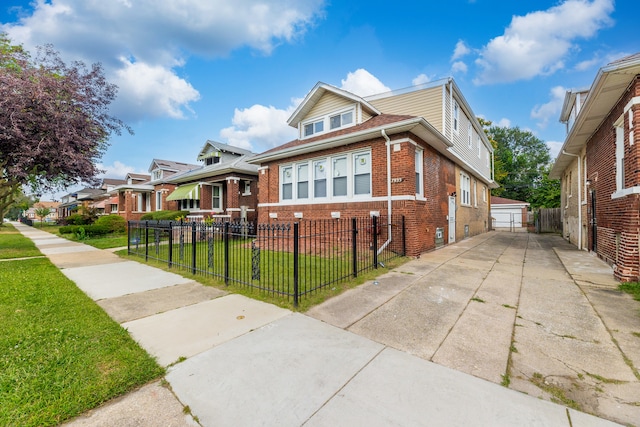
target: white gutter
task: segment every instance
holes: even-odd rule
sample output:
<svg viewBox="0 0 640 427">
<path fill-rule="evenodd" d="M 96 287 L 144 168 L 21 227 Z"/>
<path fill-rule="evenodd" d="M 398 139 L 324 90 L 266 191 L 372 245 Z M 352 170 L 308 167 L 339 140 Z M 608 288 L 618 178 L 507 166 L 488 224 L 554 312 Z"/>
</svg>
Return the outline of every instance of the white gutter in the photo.
<svg viewBox="0 0 640 427">
<path fill-rule="evenodd" d="M 453 114 L 453 91 L 452 80 L 453 79 L 449 78 L 449 96 L 450 94 L 449 111 L 451 116 L 450 121 L 450 128 L 449 126 L 450 132 L 449 131 L 450 135 L 449 141 L 453 141 L 453 123 L 454 119 Z M 444 127 L 444 122 L 443 125 Z"/>
<path fill-rule="evenodd" d="M 581 194 L 582 190 L 581 187 L 582 183 L 581 176 L 581 162 L 580 155 L 574 154 L 567 152 L 563 148 L 562 154 L 574 157 L 577 159 L 578 167 L 578 249 L 582 251 L 582 211 Z"/>
<path fill-rule="evenodd" d="M 381 247 L 377 252 L 378 256 L 391 242 L 392 233 L 391 233 L 392 198 L 392 188 L 391 184 L 392 180 L 391 175 L 391 140 L 387 135 L 384 129 L 382 129 L 381 132 L 386 141 L 387 165 L 387 225 L 388 239 Z"/>
</svg>

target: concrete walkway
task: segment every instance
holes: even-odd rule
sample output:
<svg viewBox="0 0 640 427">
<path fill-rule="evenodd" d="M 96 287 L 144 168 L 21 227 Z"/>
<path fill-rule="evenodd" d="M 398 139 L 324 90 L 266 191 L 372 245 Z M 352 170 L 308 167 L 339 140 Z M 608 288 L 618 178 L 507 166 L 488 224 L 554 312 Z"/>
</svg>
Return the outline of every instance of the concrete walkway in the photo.
<svg viewBox="0 0 640 427">
<path fill-rule="evenodd" d="M 552 394 L 556 379 L 547 375 L 546 365 L 559 359 L 550 350 L 565 341 L 583 345 L 570 363 L 559 363 L 572 372 L 601 383 L 603 395 L 624 384 L 635 399 L 638 381 L 629 365 L 617 363 L 622 354 L 633 362 L 640 353 L 627 336 L 640 329 L 628 313 L 609 308 L 619 323 L 610 331 L 606 322 L 586 319 L 572 307 L 581 297 L 590 303 L 579 305 L 600 319 L 613 298 L 632 308 L 628 298 L 612 291 L 613 285 L 605 280 L 607 267 L 594 257 L 571 249 L 559 237 L 548 244 L 544 238 L 529 234 L 487 233 L 428 254 L 317 307 L 305 315 L 187 281 L 180 276 L 116 257 L 111 253 L 61 239 L 21 224 L 14 225 L 34 241 L 41 251 L 165 366 L 173 363 L 166 377 L 169 387 L 153 383 L 73 420 L 69 425 L 170 426 L 197 425 L 192 416 L 183 414 L 183 404 L 202 426 L 396 425 L 577 426 L 615 425 L 608 421 L 533 396 Z M 529 395 L 498 385 L 506 376 L 514 387 L 519 381 L 530 387 Z M 621 417 L 605 415 L 613 421 L 640 424 L 625 407 Z M 545 300 L 553 301 L 554 310 L 535 306 Z M 607 369 L 612 364 L 601 358 L 613 356 L 615 372 Z M 592 292 L 574 292 L 583 282 Z M 619 344 L 617 354 L 610 345 L 614 336 Z M 540 373 L 541 388 L 530 382 Z M 561 269 L 565 258 L 572 268 Z M 556 341 L 548 343 L 548 330 Z M 554 267 L 550 273 L 544 266 L 548 263 Z"/>
</svg>

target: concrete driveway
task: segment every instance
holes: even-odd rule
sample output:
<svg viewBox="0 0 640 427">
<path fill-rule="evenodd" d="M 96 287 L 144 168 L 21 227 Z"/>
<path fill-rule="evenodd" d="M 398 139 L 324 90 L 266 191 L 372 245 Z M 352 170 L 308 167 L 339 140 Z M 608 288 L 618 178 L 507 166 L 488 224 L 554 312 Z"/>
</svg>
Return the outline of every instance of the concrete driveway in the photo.
<svg viewBox="0 0 640 427">
<path fill-rule="evenodd" d="M 618 290 L 610 267 L 591 254 L 579 251 L 559 236 L 522 233 L 490 232 L 424 255 L 371 282 L 343 294 L 309 310 L 308 315 L 381 343 L 448 367 L 545 399 L 624 424 L 640 425 L 640 304 Z"/>
</svg>

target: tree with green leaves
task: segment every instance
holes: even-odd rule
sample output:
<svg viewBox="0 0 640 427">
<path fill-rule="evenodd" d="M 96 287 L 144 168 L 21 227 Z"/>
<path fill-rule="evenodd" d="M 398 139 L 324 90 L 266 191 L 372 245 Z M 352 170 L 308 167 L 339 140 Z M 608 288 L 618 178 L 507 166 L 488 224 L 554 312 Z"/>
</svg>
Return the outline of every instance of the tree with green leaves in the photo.
<svg viewBox="0 0 640 427">
<path fill-rule="evenodd" d="M 548 170 L 551 159 L 547 145 L 528 131 L 524 131 L 518 128 L 491 126 L 487 131 L 497 143 L 494 153 L 495 164 L 500 166 L 494 177 L 500 187 L 492 190 L 492 194 L 498 196 L 516 200 L 526 201 L 531 203 L 538 198 L 537 192 L 543 188 L 545 172 Z"/>
<path fill-rule="evenodd" d="M 89 69 L 82 62 L 64 63 L 57 52 L 50 45 L 39 48 L 37 56 L 33 58 L 20 46 L 12 45 L 6 35 L 0 34 L 0 224 L 6 210 L 21 192 L 22 186 L 29 186 L 34 193 L 61 189 L 81 182 L 95 183 L 97 174 L 101 172 L 96 165 L 108 146 L 108 138 L 113 133 L 119 134 L 123 128 L 131 132 L 130 128 L 109 113 L 108 107 L 115 98 L 117 91 L 116 86 L 107 82 L 100 64 L 93 64 Z"/>
<path fill-rule="evenodd" d="M 44 221 L 44 218 L 48 216 L 52 211 L 49 207 L 40 206 L 35 208 L 35 215 L 40 219 L 41 225 Z"/>
</svg>

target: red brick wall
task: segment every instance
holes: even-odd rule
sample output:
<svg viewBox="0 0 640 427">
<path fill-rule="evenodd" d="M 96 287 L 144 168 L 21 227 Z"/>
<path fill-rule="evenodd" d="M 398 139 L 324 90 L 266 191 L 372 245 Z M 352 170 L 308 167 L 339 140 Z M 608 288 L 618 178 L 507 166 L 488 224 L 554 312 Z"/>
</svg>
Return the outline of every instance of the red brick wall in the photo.
<svg viewBox="0 0 640 427">
<path fill-rule="evenodd" d="M 392 215 L 405 215 L 407 241 L 407 255 L 416 256 L 435 247 L 435 237 L 436 227 L 447 227 L 448 194 L 456 191 L 455 166 L 451 161 L 443 157 L 432 148 L 414 135 L 403 134 L 394 136 L 393 141 L 409 137 L 423 148 L 423 187 L 425 191 L 426 201 L 416 200 L 397 200 L 392 203 Z M 379 211 L 381 215 L 387 215 L 387 205 L 386 201 L 353 201 L 336 203 L 297 205 L 259 206 L 259 223 L 298 221 L 293 214 L 299 212 L 303 213 L 303 220 L 329 219 L 332 212 L 340 212 L 341 218 L 369 216 L 371 211 Z M 385 141 L 382 137 L 346 146 L 314 153 L 312 157 L 321 157 L 368 148 L 371 148 L 372 174 L 372 197 L 387 197 L 387 166 Z M 415 195 L 415 146 L 406 140 L 400 143 L 400 150 L 396 151 L 391 147 L 392 178 L 401 178 L 401 181 L 392 183 L 392 195 Z M 269 167 L 259 173 L 259 203 L 279 204 L 279 165 L 308 159 L 308 154 L 287 159 L 283 162 L 273 162 L 263 165 Z M 271 219 L 269 213 L 277 213 L 277 219 Z"/>
<path fill-rule="evenodd" d="M 616 190 L 616 136 L 614 124 L 623 113 L 624 108 L 633 97 L 640 96 L 640 77 L 636 76 L 633 83 L 587 143 L 587 178 L 591 181 L 590 189 L 595 190 L 597 229 L 597 255 L 614 266 L 614 274 L 617 279 L 623 281 L 638 281 L 640 274 L 639 262 L 640 206 L 640 194 L 631 194 L 623 197 L 612 199 L 612 195 Z M 636 105 L 631 108 L 633 112 L 633 129 L 629 128 L 629 113 L 624 114 L 625 154 L 625 188 L 640 186 L 640 155 L 638 148 L 640 141 L 640 106 Z M 587 203 L 588 208 L 587 215 L 591 218 L 591 202 L 593 193 L 589 192 Z M 593 239 L 591 228 L 589 228 L 588 247 L 593 249 Z M 634 144 L 630 146 L 629 131 L 634 133 Z"/>
</svg>

